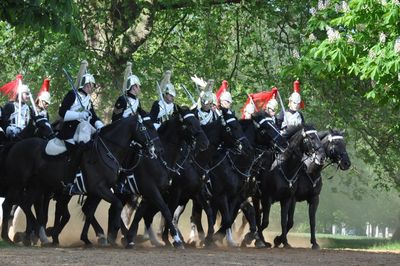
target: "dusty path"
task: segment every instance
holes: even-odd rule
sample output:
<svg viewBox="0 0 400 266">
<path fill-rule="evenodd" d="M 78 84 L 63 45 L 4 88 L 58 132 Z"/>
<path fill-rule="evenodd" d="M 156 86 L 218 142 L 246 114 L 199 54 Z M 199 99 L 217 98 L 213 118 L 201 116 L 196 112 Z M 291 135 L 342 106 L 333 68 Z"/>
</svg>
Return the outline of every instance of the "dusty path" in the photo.
<svg viewBox="0 0 400 266">
<path fill-rule="evenodd" d="M 271 249 L 263 250 L 251 248 L 237 249 L 219 249 L 215 250 L 205 249 L 192 249 L 178 250 L 171 248 L 150 248 L 138 247 L 132 250 L 109 248 L 92 248 L 88 249 L 78 248 L 30 248 L 17 247 L 13 248 L 0 249 L 0 265 L 134 265 L 242 265 L 400 265 L 400 254 L 390 253 L 337 250 L 325 250 L 315 251 L 308 249 L 299 248 L 289 249 Z"/>
</svg>

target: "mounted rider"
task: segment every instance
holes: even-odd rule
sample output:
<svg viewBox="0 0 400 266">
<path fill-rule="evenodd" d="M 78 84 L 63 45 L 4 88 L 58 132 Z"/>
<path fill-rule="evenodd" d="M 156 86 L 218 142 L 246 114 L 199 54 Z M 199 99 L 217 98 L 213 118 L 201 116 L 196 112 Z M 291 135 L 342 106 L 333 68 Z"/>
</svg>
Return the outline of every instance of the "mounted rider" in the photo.
<svg viewBox="0 0 400 266">
<path fill-rule="evenodd" d="M 44 117 L 49 121 L 49 119 L 48 108 L 51 102 L 51 97 L 49 89 L 50 87 L 50 80 L 46 78 L 43 82 L 42 86 L 39 92 L 35 101 L 36 108 L 38 112 L 38 115 L 40 115 Z"/>
<path fill-rule="evenodd" d="M 197 78 L 197 76 L 196 76 L 190 78 L 201 88 L 200 96 L 197 102 L 197 107 L 194 111 L 195 116 L 199 119 L 201 125 L 205 125 L 210 123 L 218 119 L 218 114 L 213 107 L 215 98 L 215 94 L 212 92 L 214 81 L 215 80 L 211 79 L 206 82 L 203 79 Z"/>
<path fill-rule="evenodd" d="M 297 79 L 294 83 L 294 92 L 290 95 L 289 99 L 289 103 L 288 105 L 289 109 L 285 111 L 283 110 L 280 112 L 277 118 L 277 124 L 283 132 L 284 134 L 288 128 L 293 127 L 300 125 L 304 125 L 304 117 L 300 110 L 302 103 L 300 93 L 300 86 L 299 88 L 300 83 Z"/>
<path fill-rule="evenodd" d="M 282 136 L 282 132 L 277 124 L 277 120 L 276 113 L 278 109 L 278 103 L 276 99 L 275 98 L 271 98 L 267 103 L 265 109 L 266 114 L 269 116 L 269 120 L 267 120 L 268 124 L 271 128 L 271 137 L 275 146 L 277 152 L 282 152 L 287 148 L 288 144 L 284 137 Z"/>
<path fill-rule="evenodd" d="M 2 123 L 6 133 L 6 135 L 9 139 L 13 140 L 17 138 L 19 133 L 27 126 L 32 117 L 34 117 L 34 113 L 28 104 L 30 97 L 30 91 L 27 85 L 22 84 L 22 76 L 20 76 L 20 79 L 17 78 L 19 84 L 16 91 L 16 96 L 3 107 L 2 118 Z"/>
<path fill-rule="evenodd" d="M 63 119 L 63 123 L 58 138 L 63 139 L 71 155 L 71 159 L 67 179 L 70 179 L 77 170 L 83 150 L 89 145 L 85 145 L 91 140 L 91 134 L 104 126 L 103 122 L 98 118 L 94 110 L 92 101 L 90 95 L 96 84 L 93 75 L 86 71 L 88 63 L 84 60 L 81 64 L 80 70 L 76 81 L 75 88 L 78 87 L 78 90 L 72 89 L 66 94 L 59 109 L 59 114 Z M 77 172 L 74 183 L 67 184 L 67 189 L 70 195 L 81 194 L 86 191 L 81 171 Z"/>
<path fill-rule="evenodd" d="M 171 76 L 172 72 L 169 70 L 165 72 L 163 79 L 159 85 L 157 84 L 160 95 L 160 100 L 154 102 L 151 109 L 150 113 L 150 117 L 154 123 L 154 127 L 157 129 L 166 121 L 168 120 L 176 109 L 174 102 L 175 97 L 176 93 L 174 86 L 170 81 Z"/>
<path fill-rule="evenodd" d="M 138 112 L 143 115 L 143 110 L 141 109 L 141 105 L 138 97 L 141 91 L 141 84 L 139 79 L 136 75 L 132 74 L 132 63 L 128 62 L 124 73 L 123 90 L 123 94 L 117 100 L 114 106 L 112 117 L 112 122 L 113 122 L 122 118 L 125 118 Z"/>
<path fill-rule="evenodd" d="M 139 79 L 136 75 L 132 74 L 132 63 L 128 61 L 126 68 L 124 72 L 124 76 L 122 89 L 123 93 L 117 100 L 114 106 L 114 110 L 112 116 L 112 123 L 120 119 L 128 117 L 137 113 L 145 117 L 146 113 L 142 110 L 138 96 L 141 90 L 141 84 Z M 135 178 L 133 174 L 127 175 L 124 173 L 120 173 L 117 184 L 116 188 L 119 193 L 124 194 L 130 194 L 135 193 L 134 189 L 135 185 Z"/>
</svg>

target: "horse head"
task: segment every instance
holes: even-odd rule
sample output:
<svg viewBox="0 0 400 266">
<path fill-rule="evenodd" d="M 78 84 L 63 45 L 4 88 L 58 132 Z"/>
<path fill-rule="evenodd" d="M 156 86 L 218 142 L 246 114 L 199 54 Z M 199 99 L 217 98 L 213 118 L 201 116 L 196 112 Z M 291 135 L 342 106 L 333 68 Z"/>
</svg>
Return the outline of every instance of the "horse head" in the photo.
<svg viewBox="0 0 400 266">
<path fill-rule="evenodd" d="M 229 148 L 233 148 L 237 153 L 247 152 L 253 149 L 249 141 L 245 135 L 241 126 L 239 122 L 235 116 L 230 110 L 222 109 L 222 114 L 219 118 L 219 120 L 224 130 L 223 129 L 222 137 L 225 145 Z"/>
<path fill-rule="evenodd" d="M 272 147 L 274 143 L 272 139 L 276 139 L 276 136 L 280 134 L 279 130 L 274 124 L 273 118 L 269 116 L 266 112 L 262 111 L 261 111 L 252 115 L 251 120 L 256 133 L 255 138 L 256 143 L 260 145 L 265 146 Z"/>
<path fill-rule="evenodd" d="M 140 146 L 145 147 L 147 151 L 151 158 L 156 158 L 158 154 L 163 154 L 163 147 L 157 131 L 154 126 L 152 122 L 150 117 L 145 114 L 139 115 L 138 113 L 137 117 L 136 136 L 138 140 L 131 143 L 139 143 Z"/>
<path fill-rule="evenodd" d="M 42 115 L 38 115 L 34 117 L 34 122 L 33 122 L 36 127 L 37 131 L 36 130 L 36 135 L 42 138 L 49 139 L 53 138 L 54 136 L 54 132 L 52 127 L 48 121 L 48 119 Z"/>
<path fill-rule="evenodd" d="M 289 137 L 289 147 L 286 152 L 292 152 L 301 158 L 304 156 L 311 157 L 313 162 L 317 165 L 321 165 L 324 163 L 326 155 L 324 150 L 320 139 L 317 132 L 313 126 L 309 125 L 304 125 L 304 127 L 300 126 L 289 129 L 287 133 Z"/>
<path fill-rule="evenodd" d="M 351 162 L 346 149 L 346 144 L 344 140 L 343 133 L 337 130 L 333 130 L 329 129 L 331 130 L 319 133 L 323 146 L 328 158 L 334 163 L 338 164 L 341 170 L 347 170 L 351 167 Z"/>
<path fill-rule="evenodd" d="M 183 136 L 186 140 L 189 143 L 196 149 L 203 151 L 207 149 L 209 145 L 209 141 L 207 137 L 200 124 L 200 121 L 196 118 L 194 114 L 188 107 L 184 106 L 180 107 L 178 105 L 174 114 L 175 118 L 178 119 L 178 123 L 183 131 Z"/>
</svg>

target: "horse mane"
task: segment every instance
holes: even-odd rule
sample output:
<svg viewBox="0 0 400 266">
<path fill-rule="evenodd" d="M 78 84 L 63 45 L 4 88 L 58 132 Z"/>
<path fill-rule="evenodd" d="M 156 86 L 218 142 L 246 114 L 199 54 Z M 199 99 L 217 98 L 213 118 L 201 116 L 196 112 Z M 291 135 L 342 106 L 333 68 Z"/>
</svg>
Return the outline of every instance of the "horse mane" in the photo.
<svg viewBox="0 0 400 266">
<path fill-rule="evenodd" d="M 100 135 L 106 135 L 108 134 L 120 126 L 120 124 L 124 123 L 128 123 L 125 121 L 132 120 L 136 121 L 137 117 L 137 115 L 133 115 L 135 116 L 129 116 L 125 118 L 119 119 L 111 123 L 106 125 L 100 129 Z"/>
</svg>

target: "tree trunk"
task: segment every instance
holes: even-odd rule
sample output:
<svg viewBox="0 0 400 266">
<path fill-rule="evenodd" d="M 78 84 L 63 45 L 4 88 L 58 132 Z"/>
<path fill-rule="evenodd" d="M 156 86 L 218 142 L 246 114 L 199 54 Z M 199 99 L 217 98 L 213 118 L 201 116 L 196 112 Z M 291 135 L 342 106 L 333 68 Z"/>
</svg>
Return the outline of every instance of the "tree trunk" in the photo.
<svg viewBox="0 0 400 266">
<path fill-rule="evenodd" d="M 392 237 L 392 240 L 395 241 L 400 241 L 400 226 L 398 226 L 395 231 Z"/>
</svg>

